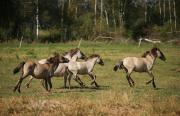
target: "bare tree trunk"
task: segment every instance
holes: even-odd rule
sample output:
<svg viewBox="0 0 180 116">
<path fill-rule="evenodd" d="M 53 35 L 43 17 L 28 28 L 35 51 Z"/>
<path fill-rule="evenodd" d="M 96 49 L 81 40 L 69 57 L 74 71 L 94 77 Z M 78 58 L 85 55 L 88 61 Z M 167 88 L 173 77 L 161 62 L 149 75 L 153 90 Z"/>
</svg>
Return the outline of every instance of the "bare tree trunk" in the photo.
<svg viewBox="0 0 180 116">
<path fill-rule="evenodd" d="M 115 34 L 117 34 L 116 29 L 116 24 L 114 12 L 114 5 L 113 6 L 113 10 L 112 13 L 113 11 L 113 16 L 114 24 Z M 113 4 L 114 2 L 114 0 L 113 0 Z"/>
<path fill-rule="evenodd" d="M 24 0 L 24 37 L 26 42 L 26 28 L 25 15 L 25 4 L 26 0 Z"/>
<path fill-rule="evenodd" d="M 39 23 L 38 18 L 38 0 L 37 1 L 37 8 L 36 21 L 36 40 L 38 44 L 38 30 L 39 32 L 38 27 L 38 21 Z"/>
<path fill-rule="evenodd" d="M 102 18 L 103 8 L 103 0 L 101 0 L 101 18 L 100 31 L 100 35 L 101 37 L 102 25 L 102 20 L 103 16 Z"/>
<path fill-rule="evenodd" d="M 4 39 L 4 25 L 1 33 L 1 39 Z"/>
<path fill-rule="evenodd" d="M 18 40 L 18 35 L 19 35 L 19 21 L 18 21 L 17 37 L 16 37 L 16 40 Z M 18 18 L 20 18 L 20 12 L 21 12 L 21 1 L 20 1 L 20 11 L 18 12 Z M 18 19 L 19 20 L 19 19 Z"/>
<path fill-rule="evenodd" d="M 147 20 L 147 0 L 145 0 L 145 23 Z"/>
<path fill-rule="evenodd" d="M 122 3 L 118 0 L 119 5 L 120 3 L 121 8 L 119 10 L 119 28 L 122 22 Z"/>
<path fill-rule="evenodd" d="M 170 21 L 171 31 L 172 33 L 172 27 L 171 14 L 171 5 L 170 7 L 171 3 L 170 5 L 170 0 L 169 1 L 169 11 L 170 17 L 169 16 L 170 20 L 169 18 Z"/>
<path fill-rule="evenodd" d="M 64 41 L 66 41 L 67 30 L 68 26 L 68 19 L 67 21 L 65 31 Z M 68 13 L 68 18 L 69 16 L 70 4 L 71 1 L 69 0 L 69 4 Z"/>
<path fill-rule="evenodd" d="M 121 22 L 122 21 L 121 23 L 123 23 L 123 18 L 126 5 L 126 0 L 125 0 L 124 5 L 122 16 Z"/>
<path fill-rule="evenodd" d="M 7 41 L 11 40 L 10 39 L 10 21 L 8 19 L 8 28 L 7 37 Z"/>
<path fill-rule="evenodd" d="M 63 16 L 64 4 L 64 0 L 62 0 L 62 12 L 61 25 L 61 43 L 63 40 Z"/>
<path fill-rule="evenodd" d="M 75 16 L 75 22 L 74 35 L 74 39 L 75 37 L 76 32 L 76 28 L 77 16 L 77 7 L 76 5 Z"/>
<path fill-rule="evenodd" d="M 160 26 L 161 24 L 161 0 L 159 0 L 159 5 L 160 17 Z"/>
<path fill-rule="evenodd" d="M 95 27 L 96 25 L 96 6 L 97 0 L 95 0 Z"/>
<path fill-rule="evenodd" d="M 164 14 L 163 23 L 165 26 L 165 0 L 164 1 Z"/>
<path fill-rule="evenodd" d="M 175 24 L 175 32 L 177 28 L 176 25 L 176 13 L 175 4 L 175 0 L 174 1 L 174 12 Z"/>
</svg>

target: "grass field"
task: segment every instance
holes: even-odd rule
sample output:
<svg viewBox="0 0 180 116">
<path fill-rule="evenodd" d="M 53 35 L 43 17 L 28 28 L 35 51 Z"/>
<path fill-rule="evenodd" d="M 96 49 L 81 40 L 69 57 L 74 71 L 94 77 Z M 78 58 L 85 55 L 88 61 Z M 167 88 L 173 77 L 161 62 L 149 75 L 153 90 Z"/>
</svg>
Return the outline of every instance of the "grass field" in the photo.
<svg viewBox="0 0 180 116">
<path fill-rule="evenodd" d="M 73 79 L 71 81 L 72 89 L 63 88 L 64 83 L 64 79 L 55 77 L 52 78 L 52 87 L 51 93 L 46 92 L 41 85 L 40 80 L 36 79 L 32 80 L 29 89 L 25 86 L 30 76 L 23 80 L 21 87 L 21 93 L 15 92 L 12 91 L 22 73 L 21 71 L 17 74 L 13 76 L 13 69 L 22 61 L 32 60 L 35 61 L 53 56 L 54 51 L 55 52 L 62 54 L 78 46 L 78 42 L 74 42 L 65 44 L 22 44 L 22 48 L 19 48 L 19 43 L 6 43 L 0 44 L 0 105 L 0 115 L 59 115 L 83 115 L 81 116 L 90 115 L 130 115 L 137 115 L 150 116 L 161 115 L 165 116 L 169 115 L 176 116 L 180 115 L 180 72 L 176 74 L 176 71 L 180 71 L 180 45 L 142 43 L 140 47 L 138 47 L 138 43 L 127 44 L 111 43 L 93 43 L 85 41 L 82 41 L 80 48 L 83 53 L 88 56 L 95 53 L 100 55 L 105 65 L 103 66 L 96 64 L 93 72 L 97 77 L 96 81 L 100 87 L 98 88 L 90 84 L 92 80 L 88 75 L 79 76 L 86 86 L 85 88 L 81 88 Z M 155 82 L 157 89 L 154 89 L 151 83 L 147 85 L 145 83 L 152 78 L 146 73 L 141 73 L 133 72 L 131 76 L 135 82 L 135 86 L 132 88 L 129 87 L 124 70 L 113 71 L 113 67 L 117 64 L 118 61 L 128 56 L 139 57 L 147 51 L 152 49 L 154 46 L 159 47 L 165 56 L 167 61 L 163 61 L 157 58 L 152 71 L 155 78 Z M 83 60 L 77 60 L 81 62 Z"/>
</svg>

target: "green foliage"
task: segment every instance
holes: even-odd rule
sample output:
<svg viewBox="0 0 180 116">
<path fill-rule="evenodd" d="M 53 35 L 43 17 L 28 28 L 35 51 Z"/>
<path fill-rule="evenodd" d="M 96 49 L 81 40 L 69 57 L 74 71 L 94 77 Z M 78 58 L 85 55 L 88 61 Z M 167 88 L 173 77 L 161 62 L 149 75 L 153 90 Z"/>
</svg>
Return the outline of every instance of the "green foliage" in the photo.
<svg viewBox="0 0 180 116">
<path fill-rule="evenodd" d="M 132 29 L 132 38 L 136 40 L 139 39 L 140 35 L 142 37 L 146 35 L 144 31 L 147 27 L 147 25 L 144 21 L 143 19 L 138 19 L 135 24 L 131 27 Z"/>
</svg>

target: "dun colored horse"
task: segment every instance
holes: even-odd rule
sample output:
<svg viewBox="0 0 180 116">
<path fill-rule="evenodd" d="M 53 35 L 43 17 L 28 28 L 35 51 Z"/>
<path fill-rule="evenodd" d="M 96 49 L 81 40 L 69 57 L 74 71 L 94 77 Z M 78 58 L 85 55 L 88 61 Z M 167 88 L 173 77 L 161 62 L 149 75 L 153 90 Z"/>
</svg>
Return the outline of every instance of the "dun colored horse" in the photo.
<svg viewBox="0 0 180 116">
<path fill-rule="evenodd" d="M 69 89 L 71 88 L 70 79 L 71 81 L 71 77 L 73 74 L 73 78 L 82 86 L 82 84 L 83 83 L 79 82 L 77 74 L 79 74 L 83 75 L 88 74 L 93 80 L 91 84 L 91 86 L 94 82 L 96 86 L 99 87 L 95 81 L 96 77 L 96 76 L 97 75 L 93 74 L 93 70 L 96 63 L 100 64 L 102 67 L 104 64 L 102 60 L 98 54 L 93 54 L 91 55 L 85 59 L 85 62 L 78 62 L 70 61 L 65 69 L 65 71 L 69 73 L 69 79 L 68 77 L 69 85 Z"/>
<path fill-rule="evenodd" d="M 81 52 L 79 48 L 74 48 L 76 49 L 71 49 L 70 51 L 63 54 L 63 57 L 67 58 L 68 59 L 70 60 L 68 61 L 77 61 L 77 59 L 85 59 L 86 57 L 86 55 L 85 55 Z M 55 72 L 54 71 L 54 76 L 52 77 L 63 77 L 64 75 L 64 86 L 66 89 L 67 76 L 69 76 L 65 73 L 62 73 L 62 71 L 64 68 L 65 67 L 69 64 L 67 63 L 60 63 Z M 41 65 L 42 64 L 46 63 L 47 59 L 43 59 L 38 61 Z M 33 78 L 33 76 L 31 76 L 31 77 L 26 85 L 27 88 L 29 88 L 29 85 L 31 81 Z M 42 85 L 44 88 L 43 80 L 41 80 Z M 78 79 L 81 83 L 82 84 L 84 83 L 78 78 Z"/>
<path fill-rule="evenodd" d="M 69 60 L 63 57 L 56 53 L 54 53 L 54 57 L 49 58 L 45 64 L 41 64 L 37 62 L 31 61 L 22 62 L 15 68 L 13 73 L 16 74 L 21 68 L 22 66 L 22 75 L 19 80 L 13 91 L 15 92 L 18 87 L 18 91 L 20 94 L 20 88 L 23 78 L 24 80 L 27 76 L 32 75 L 34 78 L 39 79 L 43 79 L 45 80 L 46 90 L 47 91 L 48 91 L 48 87 L 47 82 L 48 82 L 50 86 L 50 90 L 49 91 L 51 90 L 52 86 L 51 82 L 51 78 L 54 74 L 54 72 L 57 68 L 60 62 L 61 63 L 69 62 Z"/>
<path fill-rule="evenodd" d="M 162 52 L 161 52 L 159 48 L 155 47 L 154 48 L 153 47 L 149 53 L 149 51 L 143 54 L 142 57 L 142 58 L 131 57 L 127 57 L 122 60 L 120 60 L 114 68 L 114 71 L 117 71 L 118 67 L 120 69 L 124 68 L 124 69 L 126 72 L 126 77 L 129 83 L 130 87 L 132 87 L 131 83 L 131 81 L 134 87 L 134 82 L 131 78 L 130 76 L 133 71 L 138 72 L 146 72 L 153 78 L 149 81 L 145 83 L 148 84 L 152 81 L 153 87 L 156 88 L 154 80 L 154 77 L 151 71 L 153 67 L 154 61 L 155 63 L 156 58 L 160 58 L 161 60 L 165 61 L 166 59 Z"/>
</svg>

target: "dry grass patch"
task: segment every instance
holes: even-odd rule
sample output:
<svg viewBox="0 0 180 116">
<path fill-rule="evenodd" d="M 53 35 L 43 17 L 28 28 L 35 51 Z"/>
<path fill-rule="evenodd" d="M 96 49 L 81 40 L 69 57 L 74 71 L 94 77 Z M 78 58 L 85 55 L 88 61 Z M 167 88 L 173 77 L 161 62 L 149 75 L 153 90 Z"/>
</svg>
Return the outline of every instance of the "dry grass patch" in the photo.
<svg viewBox="0 0 180 116">
<path fill-rule="evenodd" d="M 146 96 L 146 101 L 136 100 L 135 101 L 133 93 L 125 93 L 127 92 L 121 93 L 113 91 L 110 91 L 105 94 L 103 94 L 99 95 L 99 99 L 93 100 L 83 96 L 82 98 L 76 97 L 74 93 L 72 93 L 70 97 L 66 98 L 66 96 L 61 97 L 63 98 L 55 99 L 42 99 L 32 98 L 16 97 L 5 99 L 7 98 L 0 99 L 0 105 L 1 103 L 0 109 L 1 115 L 44 115 L 42 116 L 51 115 L 72 115 L 70 116 L 79 115 L 93 115 L 91 116 L 100 115 L 107 115 L 120 116 L 125 115 L 129 116 L 136 115 L 134 116 L 145 115 L 153 116 L 158 115 L 180 115 L 180 101 L 177 96 L 173 96 L 165 100 L 154 98 L 154 96 L 152 95 Z"/>
</svg>

